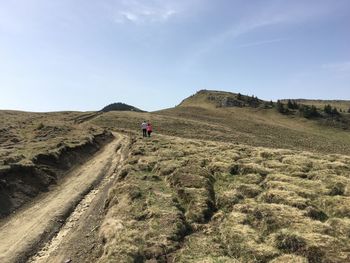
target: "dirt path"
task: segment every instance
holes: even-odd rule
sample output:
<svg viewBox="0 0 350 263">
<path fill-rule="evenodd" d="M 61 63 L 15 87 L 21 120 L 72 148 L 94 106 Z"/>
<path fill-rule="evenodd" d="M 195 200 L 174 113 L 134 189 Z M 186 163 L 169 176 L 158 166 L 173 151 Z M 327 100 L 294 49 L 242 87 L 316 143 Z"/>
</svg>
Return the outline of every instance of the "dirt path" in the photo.
<svg viewBox="0 0 350 263">
<path fill-rule="evenodd" d="M 84 225 L 84 220 L 90 219 L 89 215 L 90 204 L 94 203 L 94 211 L 90 211 L 90 215 L 94 214 L 97 204 L 101 205 L 102 196 L 106 194 L 108 186 L 121 159 L 122 144 L 125 144 L 126 138 L 115 134 L 116 138 L 109 144 L 102 149 L 97 155 L 82 166 L 75 169 L 65 177 L 63 181 L 49 192 L 39 197 L 30 205 L 0 223 L 0 262 L 4 263 L 11 262 L 26 262 L 33 251 L 44 244 L 46 244 L 40 252 L 29 260 L 33 262 L 57 262 L 50 259 L 50 255 L 58 249 L 63 240 L 65 240 L 68 234 L 73 232 L 77 235 L 76 231 L 70 231 L 78 227 L 77 222 L 82 221 L 79 225 Z M 58 262 L 62 262 L 61 258 Z"/>
</svg>

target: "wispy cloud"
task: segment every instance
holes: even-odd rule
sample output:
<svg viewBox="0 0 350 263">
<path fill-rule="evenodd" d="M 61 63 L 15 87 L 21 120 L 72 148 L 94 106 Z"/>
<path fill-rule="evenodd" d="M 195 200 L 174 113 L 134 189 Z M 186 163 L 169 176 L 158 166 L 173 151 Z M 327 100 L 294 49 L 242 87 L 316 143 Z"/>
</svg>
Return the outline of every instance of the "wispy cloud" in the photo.
<svg viewBox="0 0 350 263">
<path fill-rule="evenodd" d="M 286 17 L 278 15 L 267 18 L 255 19 L 242 19 L 242 21 L 234 25 L 230 28 L 216 35 L 211 36 L 205 43 L 201 43 L 199 47 L 195 50 L 187 60 L 186 67 L 188 67 L 195 63 L 199 58 L 207 53 L 209 53 L 212 49 L 216 48 L 221 44 L 229 40 L 233 40 L 244 34 L 272 25 L 281 23 L 286 20 Z M 255 43 L 255 45 L 263 44 L 265 43 Z M 277 42 L 277 39 L 272 41 Z"/>
<path fill-rule="evenodd" d="M 290 4 L 276 4 L 276 1 L 271 0 L 264 2 L 264 5 L 257 8 L 249 8 L 249 12 L 242 15 L 237 14 L 233 16 L 232 25 L 224 30 L 215 34 L 213 34 L 204 41 L 201 41 L 198 45 L 193 47 L 194 51 L 190 55 L 185 63 L 187 67 L 192 65 L 199 59 L 206 54 L 216 49 L 221 45 L 229 41 L 233 41 L 239 38 L 240 36 L 269 27 L 291 25 L 301 23 L 324 16 L 333 11 L 333 8 L 328 4 L 310 4 L 302 2 L 298 2 Z M 249 47 L 279 42 L 286 40 L 285 38 L 277 38 L 272 40 L 258 41 L 241 45 L 240 47 Z"/>
<path fill-rule="evenodd" d="M 342 73 L 350 73 L 350 61 L 346 61 L 344 62 L 332 63 L 324 64 L 323 63 L 322 68 L 335 72 Z"/>
<path fill-rule="evenodd" d="M 155 0 L 151 1 L 131 0 L 124 0 L 122 1 L 116 1 L 114 4 L 114 11 L 115 9 L 113 20 L 117 23 L 132 23 L 139 24 L 159 22 L 164 22 L 168 20 L 173 17 L 180 12 L 178 5 L 173 4 L 171 1 L 165 1 Z"/>
<path fill-rule="evenodd" d="M 285 38 L 279 38 L 275 39 L 265 40 L 253 42 L 242 44 L 237 46 L 237 48 L 244 48 L 260 46 L 265 45 L 286 41 L 289 39 Z"/>
</svg>

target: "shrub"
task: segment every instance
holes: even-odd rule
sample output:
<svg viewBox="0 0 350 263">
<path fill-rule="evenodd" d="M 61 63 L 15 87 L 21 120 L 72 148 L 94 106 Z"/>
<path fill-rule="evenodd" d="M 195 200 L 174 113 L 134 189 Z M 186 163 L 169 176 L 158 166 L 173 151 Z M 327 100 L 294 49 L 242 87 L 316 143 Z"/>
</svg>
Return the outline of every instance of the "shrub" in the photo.
<svg viewBox="0 0 350 263">
<path fill-rule="evenodd" d="M 318 112 L 316 107 L 312 105 L 311 107 L 306 105 L 304 105 L 299 108 L 299 111 L 302 116 L 306 118 L 315 118 L 320 116 L 320 114 Z"/>
<path fill-rule="evenodd" d="M 286 230 L 281 230 L 275 237 L 275 244 L 277 248 L 283 251 L 291 253 L 300 251 L 304 250 L 307 244 L 304 238 L 296 233 L 291 232 Z"/>
<path fill-rule="evenodd" d="M 283 114 L 288 113 L 288 109 L 284 107 L 284 104 L 279 100 L 278 99 L 276 106 L 276 108 L 278 112 Z"/>
<path fill-rule="evenodd" d="M 325 105 L 324 108 L 324 112 L 329 115 L 334 116 L 339 116 L 340 114 L 336 107 L 332 108 L 331 105 L 327 104 L 329 105 Z"/>
<path fill-rule="evenodd" d="M 343 183 L 339 182 L 337 182 L 331 189 L 329 194 L 333 196 L 338 195 L 344 195 L 345 191 L 345 185 Z"/>
<path fill-rule="evenodd" d="M 37 129 L 38 130 L 40 130 L 44 128 L 45 127 L 43 123 L 42 122 L 38 124 Z"/>
<path fill-rule="evenodd" d="M 328 114 L 332 114 L 332 109 L 331 105 L 327 104 L 329 105 L 325 105 L 324 108 L 324 112 Z"/>
<path fill-rule="evenodd" d="M 317 208 L 312 206 L 310 206 L 305 209 L 306 213 L 306 217 L 307 216 L 315 220 L 321 221 L 322 222 L 326 221 L 328 218 L 327 214 L 324 213 L 324 212 Z"/>
<path fill-rule="evenodd" d="M 229 172 L 231 175 L 235 175 L 239 174 L 240 170 L 240 169 L 239 165 L 235 164 L 229 167 Z"/>
<path fill-rule="evenodd" d="M 332 117 L 333 116 L 337 116 L 340 115 L 340 114 L 337 109 L 338 108 L 334 107 L 331 112 Z"/>
</svg>

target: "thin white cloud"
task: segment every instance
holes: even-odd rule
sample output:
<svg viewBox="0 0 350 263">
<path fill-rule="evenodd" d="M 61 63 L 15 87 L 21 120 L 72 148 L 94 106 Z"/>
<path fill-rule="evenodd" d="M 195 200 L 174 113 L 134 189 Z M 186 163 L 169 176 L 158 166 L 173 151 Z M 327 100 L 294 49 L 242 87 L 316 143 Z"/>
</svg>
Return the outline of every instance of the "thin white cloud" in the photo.
<svg viewBox="0 0 350 263">
<path fill-rule="evenodd" d="M 323 63 L 322 68 L 335 72 L 344 73 L 350 73 L 350 61 L 346 61 L 344 62 L 332 63 L 324 64 Z"/>
<path fill-rule="evenodd" d="M 278 39 L 274 39 L 259 41 L 253 42 L 242 44 L 237 46 L 237 48 L 242 48 L 253 47 L 265 45 L 276 43 L 282 42 L 288 40 L 287 38 L 276 38 Z"/>
<path fill-rule="evenodd" d="M 346 62 L 331 63 L 327 64 L 323 64 L 322 67 L 322 68 L 334 71 L 343 72 L 350 72 L 350 61 L 344 61 Z"/>
<path fill-rule="evenodd" d="M 256 9 L 252 8 L 250 12 L 242 16 L 236 15 L 237 19 L 233 21 L 232 26 L 225 30 L 211 36 L 205 41 L 198 44 L 194 49 L 190 56 L 186 59 L 185 66 L 187 68 L 195 64 L 197 60 L 206 54 L 217 48 L 222 44 L 228 41 L 232 41 L 245 34 L 268 27 L 273 26 L 290 25 L 304 22 L 324 16 L 334 11 L 327 1 L 327 3 L 315 5 L 302 2 L 293 3 L 289 5 L 283 4 L 282 6 L 275 1 L 269 1 L 270 5 L 266 4 Z M 260 45 L 269 43 L 258 43 L 258 42 L 252 45 Z M 271 43 L 281 41 L 280 39 L 271 41 Z"/>
<path fill-rule="evenodd" d="M 203 44 L 194 51 L 185 64 L 185 67 L 189 67 L 195 63 L 199 58 L 226 41 L 230 39 L 231 40 L 235 39 L 242 35 L 255 30 L 276 24 L 282 23 L 286 18 L 280 15 L 276 15 L 271 17 L 267 19 L 263 18 L 264 19 L 246 20 L 234 25 L 229 29 L 211 37 Z"/>
<path fill-rule="evenodd" d="M 158 22 L 163 22 L 167 21 L 176 15 L 179 11 L 179 3 L 173 5 L 172 1 L 164 1 L 156 0 L 145 2 L 147 1 L 135 0 L 130 0 L 126 1 L 117 1 L 113 3 L 114 12 L 114 16 L 113 20 L 117 23 L 124 23 L 129 22 L 137 24 L 153 23 Z"/>
</svg>

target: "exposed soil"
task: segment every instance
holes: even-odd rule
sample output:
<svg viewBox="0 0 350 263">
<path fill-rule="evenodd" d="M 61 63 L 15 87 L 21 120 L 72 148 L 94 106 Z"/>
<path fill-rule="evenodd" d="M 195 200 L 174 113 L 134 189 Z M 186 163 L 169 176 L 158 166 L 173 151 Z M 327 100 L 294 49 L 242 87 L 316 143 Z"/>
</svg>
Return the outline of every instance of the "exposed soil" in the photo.
<svg viewBox="0 0 350 263">
<path fill-rule="evenodd" d="M 75 166 L 84 162 L 101 148 L 105 144 L 112 140 L 112 135 L 108 131 L 94 136 L 90 139 L 79 145 L 73 146 L 61 145 L 56 151 L 38 154 L 29 162 L 24 164 L 16 163 L 3 167 L 0 171 L 0 218 L 3 218 L 17 209 L 25 203 L 29 201 L 40 193 L 48 191 L 50 185 L 55 184 L 60 180 L 67 171 Z"/>
<path fill-rule="evenodd" d="M 114 172 L 121 157 L 121 145 L 125 143 L 125 138 L 118 135 L 119 136 L 106 146 L 95 156 L 84 164 L 84 166 L 77 167 L 67 174 L 61 182 L 51 188 L 49 192 L 41 194 L 30 203 L 20 209 L 15 213 L 0 222 L 0 236 L 5 237 L 0 239 L 0 262 L 25 262 L 31 254 L 39 248 L 39 247 L 58 233 L 59 235 L 52 242 L 44 252 L 33 258 L 34 263 L 46 257 L 45 253 L 50 253 L 56 250 L 61 242 L 62 236 L 67 237 L 69 233 L 69 229 L 78 227 L 73 223 L 83 216 L 88 222 L 89 218 L 85 213 L 89 210 L 90 203 L 95 209 L 103 198 L 109 181 Z M 98 212 L 94 209 L 89 211 L 91 214 L 98 217 Z M 60 262 L 60 260 L 54 261 L 45 259 L 40 262 Z M 89 223 L 81 222 L 81 226 L 89 227 Z M 73 210 L 74 212 L 65 224 L 65 219 L 70 215 Z M 92 191 L 101 181 L 100 187 Z M 74 210 L 79 203 L 80 205 Z M 61 256 L 65 257 L 66 253 Z M 62 228 L 62 232 L 58 230 Z"/>
<path fill-rule="evenodd" d="M 127 149 L 128 141 L 126 137 L 121 137 L 117 146 L 117 152 L 109 157 L 111 161 L 110 169 L 105 175 L 99 185 L 87 194 L 76 207 L 75 209 L 67 219 L 53 239 L 48 242 L 32 257 L 27 261 L 31 263 L 48 262 L 63 262 L 71 260 L 73 262 L 91 262 L 100 257 L 102 249 L 98 233 L 100 226 L 105 215 L 104 210 L 104 204 L 107 197 L 108 191 L 123 163 Z"/>
</svg>

